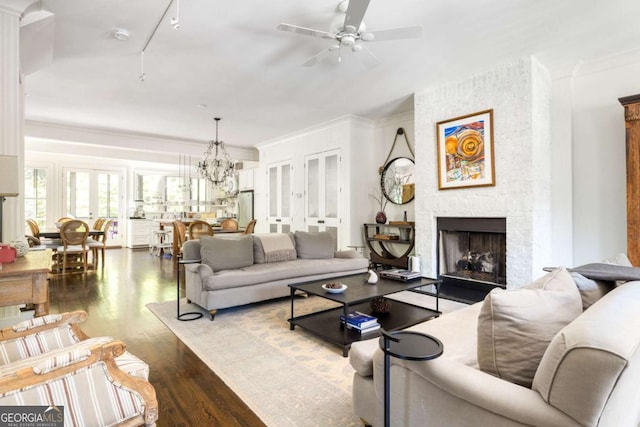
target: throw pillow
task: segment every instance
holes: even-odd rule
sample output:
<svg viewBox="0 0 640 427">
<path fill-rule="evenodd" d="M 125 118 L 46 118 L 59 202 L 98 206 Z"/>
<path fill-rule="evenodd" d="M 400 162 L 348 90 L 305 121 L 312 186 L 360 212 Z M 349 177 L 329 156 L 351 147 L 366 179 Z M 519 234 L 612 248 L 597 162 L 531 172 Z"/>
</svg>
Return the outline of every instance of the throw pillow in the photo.
<svg viewBox="0 0 640 427">
<path fill-rule="evenodd" d="M 201 262 L 210 266 L 214 272 L 224 270 L 236 269 L 251 266 L 253 263 L 253 237 L 249 235 L 231 239 L 225 239 L 207 236 L 200 237 L 201 251 Z"/>
<path fill-rule="evenodd" d="M 334 245 L 332 237 L 329 232 L 311 232 L 295 231 L 295 238 L 296 250 L 299 258 L 308 259 L 322 259 L 333 258 L 334 254 Z"/>
<path fill-rule="evenodd" d="M 292 233 L 264 233 L 262 234 L 254 234 L 253 243 L 254 263 L 259 264 L 295 260 L 297 257 L 294 238 Z"/>
<path fill-rule="evenodd" d="M 553 271 L 523 288 L 515 290 L 496 289 L 489 293 L 482 304 L 478 320 L 478 339 L 477 350 L 479 366 L 481 370 L 511 382 L 530 388 L 538 365 L 548 345 L 557 332 L 582 313 L 582 302 L 576 286 L 567 270 L 563 268 Z"/>
<path fill-rule="evenodd" d="M 581 297 L 583 310 L 587 309 L 603 296 L 617 286 L 614 281 L 595 280 L 587 278 L 576 272 L 572 272 L 571 275 L 577 287 Z"/>
<path fill-rule="evenodd" d="M 632 263 L 631 263 L 626 254 L 622 253 L 620 253 L 615 256 L 610 258 L 605 259 L 602 261 L 603 263 L 616 265 L 629 267 L 633 267 Z"/>
</svg>

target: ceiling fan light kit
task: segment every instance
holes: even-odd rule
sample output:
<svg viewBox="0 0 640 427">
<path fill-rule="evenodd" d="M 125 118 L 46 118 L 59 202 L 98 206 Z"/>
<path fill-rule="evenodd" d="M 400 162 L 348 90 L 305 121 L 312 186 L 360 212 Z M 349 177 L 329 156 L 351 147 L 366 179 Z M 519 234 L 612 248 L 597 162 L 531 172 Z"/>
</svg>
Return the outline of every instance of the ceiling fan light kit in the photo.
<svg viewBox="0 0 640 427">
<path fill-rule="evenodd" d="M 291 32 L 307 36 L 334 40 L 338 42 L 337 48 L 333 45 L 322 51 L 305 62 L 303 66 L 312 66 L 316 64 L 325 56 L 338 49 L 338 62 L 341 62 L 341 53 L 339 47 L 349 47 L 355 53 L 365 50 L 369 56 L 369 60 L 364 63 L 370 68 L 380 62 L 362 42 L 368 43 L 379 41 L 396 40 L 421 37 L 422 28 L 418 26 L 396 28 L 376 31 L 368 31 L 363 21 L 366 12 L 371 0 L 346 0 L 339 3 L 337 9 L 340 14 L 330 22 L 330 31 L 324 31 L 283 23 L 277 26 L 277 30 Z"/>
</svg>

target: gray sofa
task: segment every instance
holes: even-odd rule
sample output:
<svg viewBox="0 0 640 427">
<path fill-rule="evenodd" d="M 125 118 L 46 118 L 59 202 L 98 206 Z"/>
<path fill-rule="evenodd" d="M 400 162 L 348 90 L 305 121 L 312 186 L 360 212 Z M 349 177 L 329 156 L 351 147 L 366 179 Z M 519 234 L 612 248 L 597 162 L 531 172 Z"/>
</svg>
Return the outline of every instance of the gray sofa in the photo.
<svg viewBox="0 0 640 427">
<path fill-rule="evenodd" d="M 367 272 L 368 260 L 355 251 L 334 251 L 331 234 L 325 232 L 315 233 L 297 231 L 293 233 L 274 233 L 249 235 L 231 238 L 223 237 L 203 237 L 199 240 L 187 241 L 183 246 L 183 260 L 199 260 L 199 262 L 185 265 L 186 298 L 210 311 L 212 321 L 217 310 L 290 295 L 288 284 L 305 281 L 322 279 Z"/>
<path fill-rule="evenodd" d="M 391 418 L 393 426 L 596 426 L 637 427 L 640 423 L 640 394 L 637 389 L 640 378 L 640 281 L 629 281 L 624 284 L 594 279 L 559 269 L 520 289 L 512 291 L 494 291 L 484 301 L 410 328 L 439 338 L 444 344 L 444 355 L 431 361 L 407 361 L 391 358 Z M 355 414 L 368 424 L 383 426 L 384 358 L 376 339 L 352 344 L 349 361 L 355 370 L 353 381 L 353 405 Z M 638 268 L 628 278 L 638 276 Z"/>
</svg>

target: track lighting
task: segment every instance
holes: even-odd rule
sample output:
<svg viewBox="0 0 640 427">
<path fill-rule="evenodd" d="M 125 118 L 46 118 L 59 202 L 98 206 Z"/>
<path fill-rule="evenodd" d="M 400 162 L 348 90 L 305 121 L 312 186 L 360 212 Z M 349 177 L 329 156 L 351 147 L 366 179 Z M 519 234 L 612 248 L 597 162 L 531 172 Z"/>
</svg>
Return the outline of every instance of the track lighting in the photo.
<svg viewBox="0 0 640 427">
<path fill-rule="evenodd" d="M 144 51 L 141 51 L 140 55 L 141 61 L 141 72 L 139 76 L 139 78 L 140 82 L 144 82 L 146 75 L 144 71 Z"/>
<path fill-rule="evenodd" d="M 176 2 L 176 13 L 175 17 L 172 17 L 171 21 L 171 25 L 174 30 L 178 30 L 180 28 L 179 17 L 179 8 L 180 0 L 175 0 Z"/>
</svg>

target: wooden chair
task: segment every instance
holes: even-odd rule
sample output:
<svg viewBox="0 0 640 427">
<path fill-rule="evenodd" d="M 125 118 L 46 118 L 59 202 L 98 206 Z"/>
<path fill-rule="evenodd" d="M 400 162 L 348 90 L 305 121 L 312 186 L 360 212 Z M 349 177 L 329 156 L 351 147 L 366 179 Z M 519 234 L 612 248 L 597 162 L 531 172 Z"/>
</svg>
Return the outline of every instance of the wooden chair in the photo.
<svg viewBox="0 0 640 427">
<path fill-rule="evenodd" d="M 69 221 L 74 220 L 74 218 L 68 217 L 61 217 L 55 222 L 60 223 L 64 223 Z"/>
<path fill-rule="evenodd" d="M 84 221 L 76 220 L 70 220 L 62 224 L 60 231 L 62 245 L 57 248 L 57 267 L 58 271 L 67 272 L 67 268 L 71 268 L 82 267 L 85 274 L 87 269 L 89 247 L 87 245 L 87 239 L 89 232 L 89 226 Z"/>
<path fill-rule="evenodd" d="M 36 221 L 32 219 L 27 219 L 26 222 L 30 230 L 31 235 L 25 235 L 30 248 L 31 247 L 36 247 L 41 245 L 41 241 L 39 235 L 39 227 Z"/>
<path fill-rule="evenodd" d="M 107 220 L 106 218 L 97 218 L 93 225 L 91 229 L 94 230 L 102 230 L 102 228 Z M 92 239 L 97 241 L 101 240 L 101 236 L 93 236 Z"/>
<path fill-rule="evenodd" d="M 198 239 L 202 236 L 213 236 L 214 232 L 212 226 L 207 222 L 200 220 L 194 220 L 189 224 L 188 231 L 189 239 L 193 240 Z"/>
<path fill-rule="evenodd" d="M 30 247 L 35 247 L 42 246 L 54 249 L 61 244 L 61 241 L 57 239 L 48 239 L 40 237 L 40 231 L 39 226 L 36 220 L 32 219 L 27 219 L 26 222 L 30 230 L 31 234 L 30 236 L 26 236 Z"/>
<path fill-rule="evenodd" d="M 173 244 L 172 251 L 174 266 L 178 266 L 178 261 L 181 256 L 182 252 L 182 246 L 187 239 L 187 227 L 182 221 L 176 220 L 173 223 Z"/>
<path fill-rule="evenodd" d="M 238 224 L 237 220 L 229 218 L 222 220 L 221 226 L 223 230 L 238 230 Z"/>
<path fill-rule="evenodd" d="M 105 252 L 108 235 L 109 230 L 115 220 L 110 219 L 108 220 L 104 219 L 99 223 L 100 219 L 94 223 L 94 228 L 103 232 L 102 236 L 96 236 L 87 243 L 87 245 L 90 249 L 92 253 L 92 260 L 95 268 L 97 269 L 98 263 L 98 251 L 101 251 L 102 264 L 102 268 L 104 268 Z M 100 228 L 95 228 L 97 222 Z"/>
<path fill-rule="evenodd" d="M 245 235 L 252 234 L 254 233 L 255 225 L 257 221 L 256 219 L 252 219 L 247 225 L 243 233 Z"/>
</svg>

